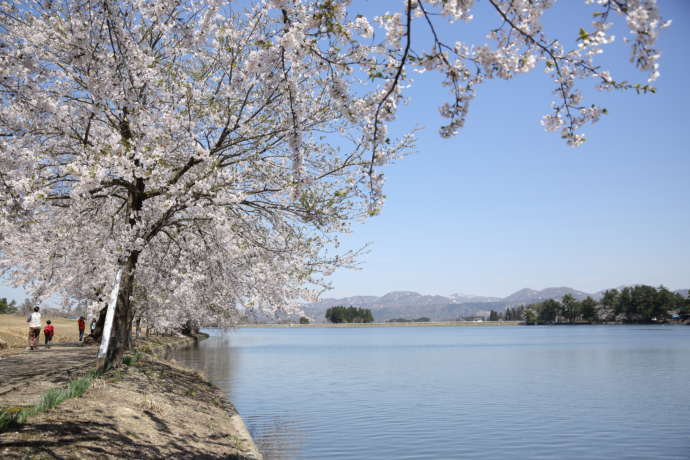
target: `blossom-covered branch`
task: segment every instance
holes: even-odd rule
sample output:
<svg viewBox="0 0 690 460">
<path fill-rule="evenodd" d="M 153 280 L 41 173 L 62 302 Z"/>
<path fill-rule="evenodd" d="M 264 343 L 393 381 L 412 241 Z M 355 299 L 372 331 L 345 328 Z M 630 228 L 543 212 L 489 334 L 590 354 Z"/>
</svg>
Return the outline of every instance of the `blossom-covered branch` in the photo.
<svg viewBox="0 0 690 460">
<path fill-rule="evenodd" d="M 160 0 L 42 1 L 0 2 L 0 272 L 39 295 L 61 294 L 77 301 L 101 301 L 119 267 L 125 268 L 116 317 L 114 362 L 126 346 L 135 314 L 166 324 L 179 320 L 234 320 L 246 308 L 284 310 L 326 286 L 323 276 L 354 263 L 356 253 L 337 254 L 338 238 L 354 219 L 378 213 L 384 200 L 382 167 L 409 153 L 415 140 L 410 134 L 394 140 L 388 133 L 413 72 L 440 71 L 452 97 L 440 110 L 448 120 L 440 135 L 453 136 L 463 126 L 478 85 L 494 77 L 507 79 L 543 64 L 554 82 L 557 99 L 543 123 L 547 129 L 559 129 L 571 145 L 585 140 L 578 129 L 602 115 L 600 107 L 584 104 L 575 83 L 584 78 L 597 78 L 604 89 L 633 87 L 644 92 L 651 86 L 619 84 L 593 60 L 613 38 L 607 33 L 613 12 L 622 15 L 633 34 L 631 45 L 635 66 L 650 73 L 650 83 L 658 76 L 657 32 L 664 26 L 653 0 L 599 0 L 592 32 L 580 31 L 579 45 L 571 51 L 543 31 L 540 21 L 551 0 L 489 0 L 500 26 L 488 32 L 488 44 L 469 44 L 439 34 L 435 21 L 470 21 L 474 4 L 473 0 L 404 0 L 397 11 L 369 19 L 354 13 L 350 0 L 256 0 L 243 8 L 229 1 Z M 427 50 L 411 39 L 420 27 L 430 31 L 434 43 Z"/>
</svg>

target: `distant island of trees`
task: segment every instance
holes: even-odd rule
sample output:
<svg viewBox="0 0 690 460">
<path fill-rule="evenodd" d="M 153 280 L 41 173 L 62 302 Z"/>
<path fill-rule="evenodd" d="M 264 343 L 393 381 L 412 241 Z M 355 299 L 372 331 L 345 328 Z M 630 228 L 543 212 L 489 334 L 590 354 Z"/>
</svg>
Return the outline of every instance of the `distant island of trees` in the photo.
<svg viewBox="0 0 690 460">
<path fill-rule="evenodd" d="M 579 301 L 570 294 L 566 294 L 561 300 L 551 299 L 529 305 L 506 309 L 504 313 L 490 311 L 489 321 L 523 321 L 527 324 L 551 324 L 606 323 L 610 322 L 625 323 L 642 323 L 661 322 L 671 319 L 687 319 L 690 314 L 690 292 L 686 298 L 662 286 L 658 288 L 646 285 L 638 285 L 621 289 L 611 289 L 604 292 L 602 298 L 597 301 L 589 296 Z"/>
<path fill-rule="evenodd" d="M 367 309 L 350 306 L 351 307 L 339 306 L 335 306 L 328 309 L 325 314 L 327 320 L 333 323 L 372 323 L 374 320 L 371 310 Z"/>
</svg>

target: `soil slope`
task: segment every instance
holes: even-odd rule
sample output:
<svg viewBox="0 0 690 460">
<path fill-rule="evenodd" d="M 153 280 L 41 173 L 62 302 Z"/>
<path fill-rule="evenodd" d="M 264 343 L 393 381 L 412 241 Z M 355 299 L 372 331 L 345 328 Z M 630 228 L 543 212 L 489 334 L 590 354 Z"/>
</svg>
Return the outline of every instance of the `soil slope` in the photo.
<svg viewBox="0 0 690 460">
<path fill-rule="evenodd" d="M 63 459 L 124 458 L 150 459 L 159 458 L 232 459 L 256 460 L 262 459 L 239 415 L 223 393 L 198 373 L 148 355 L 143 355 L 135 363 L 110 371 L 97 379 L 82 397 L 68 400 L 53 410 L 30 419 L 25 424 L 0 433 L 0 459 Z M 41 377 L 35 375 L 21 379 L 20 370 L 5 380 L 3 387 L 12 390 L 0 395 L 0 409 L 34 402 L 38 393 L 32 387 L 43 389 L 61 385 L 65 375 L 72 379 L 92 368 L 95 348 L 85 346 L 82 360 L 73 355 L 72 364 L 60 378 L 56 375 L 47 378 L 47 385 L 39 384 Z M 0 360 L 0 373 L 16 367 L 14 361 L 22 356 L 40 361 L 38 353 L 26 353 Z M 47 352 L 40 357 L 51 355 Z"/>
</svg>

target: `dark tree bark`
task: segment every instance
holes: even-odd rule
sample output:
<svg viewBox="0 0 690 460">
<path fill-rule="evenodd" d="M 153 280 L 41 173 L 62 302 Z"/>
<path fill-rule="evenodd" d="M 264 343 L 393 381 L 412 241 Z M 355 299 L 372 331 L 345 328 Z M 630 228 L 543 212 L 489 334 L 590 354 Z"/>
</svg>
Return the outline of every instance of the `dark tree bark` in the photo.
<svg viewBox="0 0 690 460">
<path fill-rule="evenodd" d="M 106 354 L 104 367 L 107 369 L 119 366 L 126 351 L 132 348 L 132 327 L 134 316 L 134 308 L 130 300 L 133 289 L 136 268 L 139 252 L 133 252 L 127 259 L 123 269 L 113 321 L 108 349 Z"/>
<path fill-rule="evenodd" d="M 106 369 L 119 366 L 125 353 L 132 347 L 132 328 L 135 310 L 130 299 L 132 298 L 137 263 L 140 251 L 132 251 L 124 262 L 123 268 L 110 337 L 110 341 L 103 366 Z M 138 213 L 142 210 L 145 197 L 145 184 L 142 178 L 135 178 L 128 188 L 127 217 L 130 226 L 135 228 L 138 218 Z M 132 135 L 127 118 L 128 110 L 125 106 L 123 110 L 123 117 L 121 121 L 120 131 L 123 139 L 130 140 Z M 135 159 L 135 164 L 139 167 L 139 161 Z M 150 233 L 149 238 L 155 235 Z"/>
<path fill-rule="evenodd" d="M 140 337 L 141 333 L 141 323 L 142 319 L 141 316 L 138 316 L 135 321 L 136 326 L 135 327 L 135 333 L 136 337 Z"/>
<path fill-rule="evenodd" d="M 181 330 L 182 334 L 189 336 L 194 335 L 199 333 L 199 329 L 200 329 L 199 325 L 196 321 L 190 320 L 189 320 L 182 326 Z"/>
<path fill-rule="evenodd" d="M 103 330 L 105 322 L 105 319 L 107 311 L 107 303 L 106 306 L 99 311 L 98 317 L 95 329 L 90 333 L 88 337 L 90 337 L 95 343 L 100 343 L 103 334 Z M 90 325 L 87 326 L 90 327 Z"/>
</svg>

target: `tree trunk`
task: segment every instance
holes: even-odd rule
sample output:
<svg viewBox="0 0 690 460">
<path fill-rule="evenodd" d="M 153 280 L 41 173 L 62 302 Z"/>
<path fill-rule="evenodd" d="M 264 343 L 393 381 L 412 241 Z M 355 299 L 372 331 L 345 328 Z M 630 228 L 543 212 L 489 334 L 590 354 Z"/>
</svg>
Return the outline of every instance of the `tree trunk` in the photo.
<svg viewBox="0 0 690 460">
<path fill-rule="evenodd" d="M 135 275 L 136 266 L 139 254 L 138 252 L 133 252 L 128 258 L 124 267 L 123 271 L 115 309 L 109 344 L 105 360 L 105 369 L 113 368 L 119 366 L 126 351 L 130 349 L 132 345 L 132 326 L 134 315 L 134 309 L 130 300 L 132 293 Z"/>
<path fill-rule="evenodd" d="M 106 306 L 99 311 L 98 317 L 95 329 L 89 335 L 96 343 L 100 343 L 102 337 L 106 314 L 107 312 L 107 303 Z"/>
<path fill-rule="evenodd" d="M 189 336 L 194 335 L 199 333 L 199 325 L 196 321 L 190 320 L 189 320 L 185 322 L 181 328 L 181 334 Z"/>
<path fill-rule="evenodd" d="M 140 252 L 135 250 L 129 254 L 124 264 L 114 315 L 109 344 L 105 359 L 105 369 L 120 366 L 124 353 L 132 348 L 132 328 L 135 311 L 131 301 L 133 290 L 137 262 Z M 133 228 L 137 225 L 138 213 L 142 210 L 145 197 L 145 181 L 141 178 L 136 178 L 128 189 L 127 214 L 128 223 Z M 127 118 L 128 114 L 128 107 L 122 107 L 123 115 L 120 125 L 121 137 L 127 141 L 131 140 L 132 135 Z M 134 164 L 140 166 L 139 160 L 135 159 Z"/>
</svg>

